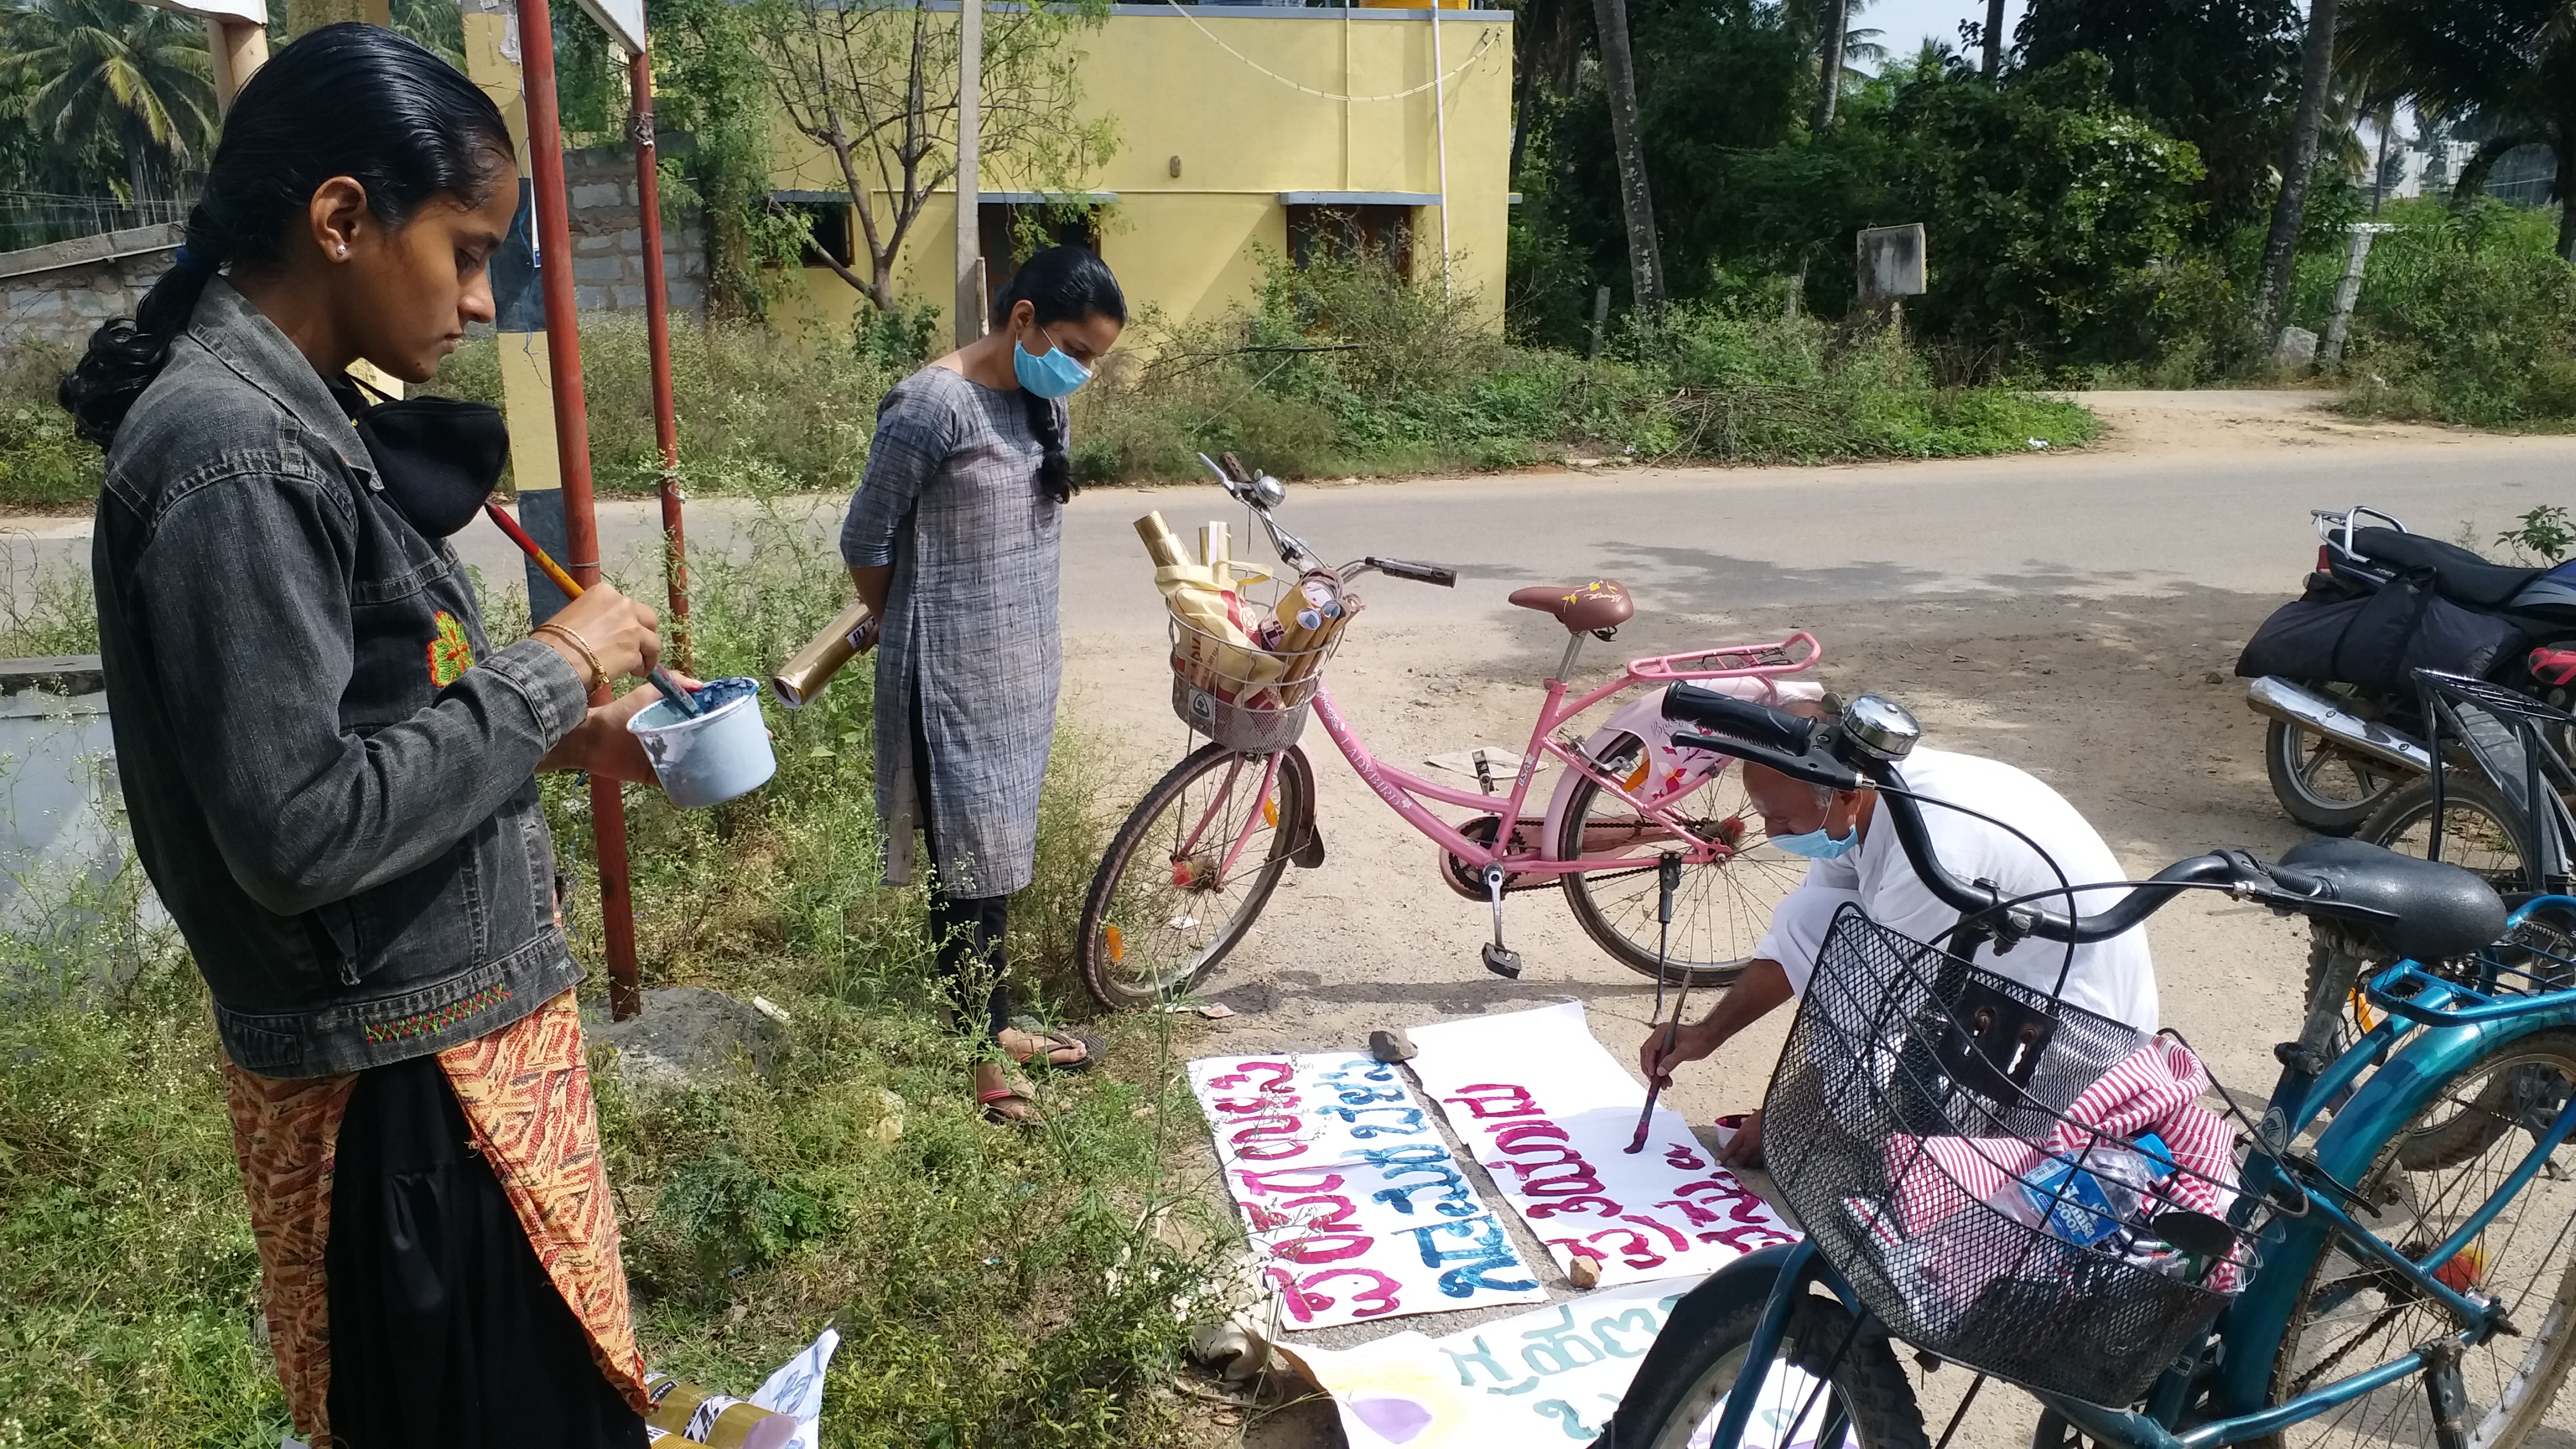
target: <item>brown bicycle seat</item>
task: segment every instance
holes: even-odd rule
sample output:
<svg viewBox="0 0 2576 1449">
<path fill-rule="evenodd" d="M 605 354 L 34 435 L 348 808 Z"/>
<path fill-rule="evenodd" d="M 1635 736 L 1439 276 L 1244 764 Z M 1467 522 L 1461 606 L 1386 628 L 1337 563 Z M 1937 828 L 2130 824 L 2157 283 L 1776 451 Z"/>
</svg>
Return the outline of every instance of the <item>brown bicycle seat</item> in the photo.
<svg viewBox="0 0 2576 1449">
<path fill-rule="evenodd" d="M 1510 604 L 1549 613 L 1572 633 L 1581 633 L 1613 628 L 1631 618 L 1635 611 L 1632 597 L 1621 583 L 1609 580 L 1596 580 L 1576 586 L 1530 586 L 1514 591 L 1509 597 Z"/>
</svg>

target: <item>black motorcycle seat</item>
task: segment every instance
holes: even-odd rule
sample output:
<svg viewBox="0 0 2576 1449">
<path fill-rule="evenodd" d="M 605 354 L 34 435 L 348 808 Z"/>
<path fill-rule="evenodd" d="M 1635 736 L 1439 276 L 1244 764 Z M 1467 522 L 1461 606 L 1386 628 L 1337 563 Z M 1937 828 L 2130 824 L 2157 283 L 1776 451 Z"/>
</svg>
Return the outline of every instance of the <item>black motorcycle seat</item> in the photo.
<svg viewBox="0 0 2576 1449">
<path fill-rule="evenodd" d="M 2545 570 L 2497 565 L 2464 548 L 2428 536 L 2405 533 L 2392 528 L 2374 527 L 2357 530 L 2353 537 L 2353 550 L 2375 563 L 2397 569 L 2428 569 L 2434 572 L 2436 594 L 2453 602 L 2474 609 L 2501 610 L 2516 593 Z"/>
<path fill-rule="evenodd" d="M 2303 843 L 2281 856 L 2280 864 L 2321 878 L 2331 885 L 2335 901 L 2391 912 L 2396 920 L 2345 923 L 2380 946 L 2390 955 L 2432 964 L 2469 955 L 2502 937 L 2508 912 L 2494 889 L 2480 876 L 2454 865 L 2411 857 L 2377 846 L 2342 838 L 2318 838 Z"/>
</svg>

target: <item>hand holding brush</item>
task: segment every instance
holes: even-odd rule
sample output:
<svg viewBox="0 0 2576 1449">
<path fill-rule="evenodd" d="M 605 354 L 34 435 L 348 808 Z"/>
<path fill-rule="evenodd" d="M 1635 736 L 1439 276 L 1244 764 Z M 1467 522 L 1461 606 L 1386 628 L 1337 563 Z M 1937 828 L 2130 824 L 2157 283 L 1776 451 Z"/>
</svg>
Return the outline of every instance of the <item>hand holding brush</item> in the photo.
<svg viewBox="0 0 2576 1449">
<path fill-rule="evenodd" d="M 567 633 L 583 658 L 575 663 L 596 690 L 610 679 L 625 674 L 643 675 L 682 714 L 693 717 L 702 711 L 693 694 L 659 666 L 658 620 L 650 609 L 624 598 L 605 585 L 586 591 L 506 512 L 493 503 L 485 504 L 487 516 L 574 602 L 545 622 Z"/>
</svg>

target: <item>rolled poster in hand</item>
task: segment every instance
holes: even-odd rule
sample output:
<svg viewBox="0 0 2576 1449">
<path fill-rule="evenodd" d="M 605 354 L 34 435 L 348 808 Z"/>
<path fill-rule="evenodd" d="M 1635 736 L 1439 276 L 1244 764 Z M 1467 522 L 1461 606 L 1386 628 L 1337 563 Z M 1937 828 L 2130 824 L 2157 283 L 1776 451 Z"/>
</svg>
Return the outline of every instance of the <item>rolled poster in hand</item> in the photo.
<svg viewBox="0 0 2576 1449">
<path fill-rule="evenodd" d="M 878 622 L 863 601 L 855 600 L 782 667 L 770 682 L 778 698 L 791 709 L 801 709 L 855 656 L 872 648 L 877 641 Z"/>
</svg>

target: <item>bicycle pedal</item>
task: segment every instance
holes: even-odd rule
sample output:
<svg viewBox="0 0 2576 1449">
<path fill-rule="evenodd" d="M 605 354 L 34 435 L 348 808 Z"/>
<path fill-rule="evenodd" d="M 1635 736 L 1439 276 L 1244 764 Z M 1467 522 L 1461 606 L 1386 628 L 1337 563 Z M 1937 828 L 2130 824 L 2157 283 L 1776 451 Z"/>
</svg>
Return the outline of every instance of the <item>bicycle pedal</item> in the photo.
<svg viewBox="0 0 2576 1449">
<path fill-rule="evenodd" d="M 1506 979 L 1516 980 L 1522 975 L 1523 965 L 1520 954 L 1497 944 L 1489 943 L 1483 947 L 1482 956 L 1483 963 L 1490 972 Z"/>
</svg>

